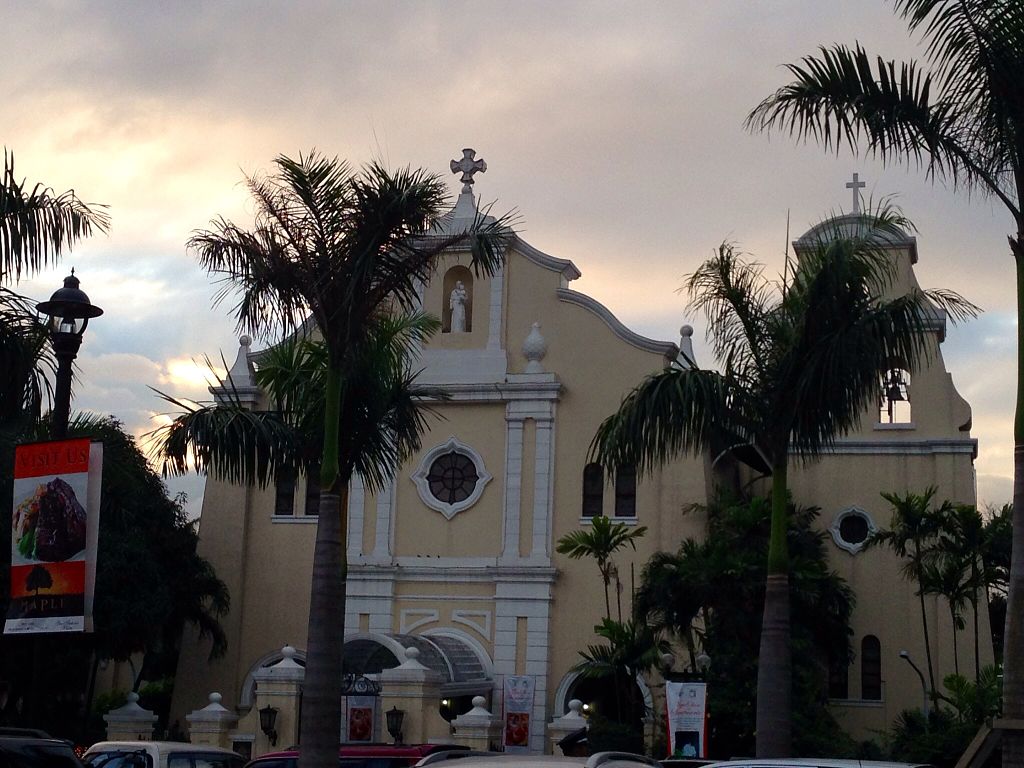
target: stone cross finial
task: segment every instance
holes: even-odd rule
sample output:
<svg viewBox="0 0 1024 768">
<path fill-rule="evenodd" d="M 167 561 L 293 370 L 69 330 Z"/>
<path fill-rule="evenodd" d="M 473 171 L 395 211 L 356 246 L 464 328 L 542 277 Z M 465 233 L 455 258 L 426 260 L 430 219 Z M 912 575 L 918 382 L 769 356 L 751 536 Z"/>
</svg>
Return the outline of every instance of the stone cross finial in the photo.
<svg viewBox="0 0 1024 768">
<path fill-rule="evenodd" d="M 486 172 L 487 166 L 486 162 L 482 159 L 475 159 L 475 150 L 471 148 L 463 148 L 463 158 L 459 161 L 453 160 L 450 161 L 450 166 L 452 173 L 462 173 L 460 180 L 463 184 L 462 193 L 469 193 L 474 182 L 473 175 L 477 172 Z"/>
<path fill-rule="evenodd" d="M 859 174 L 854 172 L 852 181 L 845 184 L 845 187 L 853 190 L 853 206 L 852 211 L 855 215 L 860 212 L 860 198 L 859 189 L 866 187 L 866 183 L 859 180 Z"/>
</svg>

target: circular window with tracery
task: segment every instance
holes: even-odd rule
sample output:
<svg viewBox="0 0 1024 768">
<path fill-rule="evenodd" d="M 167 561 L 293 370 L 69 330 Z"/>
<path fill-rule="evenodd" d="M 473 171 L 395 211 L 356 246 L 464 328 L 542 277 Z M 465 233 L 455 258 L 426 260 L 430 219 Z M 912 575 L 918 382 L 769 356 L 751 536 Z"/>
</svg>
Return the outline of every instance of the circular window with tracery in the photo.
<svg viewBox="0 0 1024 768">
<path fill-rule="evenodd" d="M 466 500 L 471 495 L 479 479 L 474 462 L 470 457 L 456 451 L 452 451 L 435 459 L 430 468 L 427 477 L 432 495 L 442 503 L 453 504 Z"/>
<path fill-rule="evenodd" d="M 452 437 L 447 442 L 432 449 L 425 454 L 418 468 L 411 476 L 424 503 L 429 507 L 440 512 L 450 519 L 457 513 L 473 505 L 480 497 L 487 483 L 493 477 L 485 470 L 482 458 L 474 449 Z"/>
<path fill-rule="evenodd" d="M 858 507 L 848 507 L 837 514 L 829 530 L 836 545 L 852 554 L 856 554 L 865 547 L 870 537 L 878 530 L 871 517 L 867 512 Z"/>
</svg>

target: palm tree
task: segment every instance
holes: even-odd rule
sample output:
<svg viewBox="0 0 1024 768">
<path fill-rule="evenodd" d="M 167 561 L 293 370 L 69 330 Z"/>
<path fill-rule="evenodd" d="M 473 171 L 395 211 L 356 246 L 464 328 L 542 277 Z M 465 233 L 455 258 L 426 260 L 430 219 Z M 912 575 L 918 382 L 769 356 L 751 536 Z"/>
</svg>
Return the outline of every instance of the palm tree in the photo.
<svg viewBox="0 0 1024 768">
<path fill-rule="evenodd" d="M 1024 5 L 1017 0 L 895 0 L 894 4 L 912 32 L 921 31 L 927 44 L 926 58 L 934 70 L 927 74 L 916 62 L 873 61 L 862 47 L 833 46 L 788 67 L 795 80 L 776 91 L 751 112 L 746 125 L 758 130 L 780 129 L 800 139 L 813 139 L 836 152 L 845 144 L 890 162 L 903 161 L 925 169 L 928 177 L 996 197 L 1012 215 L 1015 231 L 1008 239 L 1015 266 L 1018 303 L 1017 342 L 1019 368 L 1024 362 L 1024 211 L 1021 207 L 1021 191 L 1024 186 L 1024 86 L 1020 74 L 1024 67 Z M 1024 523 L 1024 383 L 1019 369 L 1014 431 L 1014 467 L 1013 550 L 1005 628 L 1004 677 L 1005 717 L 1024 719 Z M 1011 746 L 1004 749 L 1004 765 L 1024 766 L 1024 735 L 1008 731 Z"/>
<path fill-rule="evenodd" d="M 645 379 L 601 425 L 590 448 L 595 459 L 611 471 L 631 465 L 641 474 L 683 453 L 747 445 L 744 455 L 772 478 L 772 526 L 767 560 L 768 574 L 758 669 L 757 756 L 762 757 L 789 755 L 791 674 L 787 536 L 787 473 L 790 454 L 810 459 L 831 447 L 835 437 L 853 429 L 869 407 L 876 405 L 881 374 L 897 359 L 913 367 L 930 353 L 927 318 L 934 313 L 933 303 L 962 318 L 974 308 L 951 292 L 913 292 L 895 299 L 880 299 L 894 279 L 894 268 L 884 246 L 898 236 L 905 221 L 890 208 L 862 217 L 856 234 L 843 233 L 835 221 L 821 225 L 817 242 L 802 256 L 789 282 L 777 293 L 758 264 L 746 260 L 728 243 L 688 278 L 689 308 L 707 315 L 709 340 L 724 368 L 721 372 L 676 364 Z"/>
<path fill-rule="evenodd" d="M 955 505 L 950 513 L 944 520 L 939 532 L 937 551 L 939 558 L 948 563 L 947 567 L 959 570 L 961 586 L 953 592 L 955 598 L 971 604 L 973 612 L 974 661 L 976 684 L 981 673 L 979 623 L 979 605 L 987 605 L 986 591 L 988 586 L 983 558 L 985 534 L 984 521 L 974 505 Z"/>
<path fill-rule="evenodd" d="M 936 690 L 935 679 L 925 601 L 926 567 L 934 554 L 933 550 L 942 521 L 952 510 L 952 504 L 946 500 L 936 508 L 931 507 L 937 488 L 931 487 L 921 494 L 908 492 L 902 495 L 891 493 L 881 493 L 882 497 L 892 506 L 892 516 L 889 529 L 874 533 L 867 542 L 868 546 L 882 545 L 888 547 L 898 556 L 907 560 L 902 569 L 905 578 L 917 584 L 930 690 L 933 696 Z"/>
<path fill-rule="evenodd" d="M 3 170 L 0 180 L 0 370 L 7 372 L 0 383 L 0 434 L 11 441 L 20 430 L 27 429 L 40 414 L 49 392 L 48 375 L 54 371 L 45 325 L 39 321 L 33 302 L 9 289 L 5 284 L 34 274 L 43 268 L 58 261 L 63 252 L 96 229 L 105 232 L 109 227 L 109 217 L 102 205 L 85 205 L 72 190 L 58 194 L 41 184 L 29 185 L 24 179 L 19 182 L 15 174 L 14 155 L 5 150 Z"/>
<path fill-rule="evenodd" d="M 246 177 L 256 208 L 254 228 L 248 230 L 224 219 L 214 220 L 211 230 L 197 232 L 188 242 L 204 269 L 224 282 L 217 302 L 237 291 L 241 294 L 234 308 L 238 329 L 267 340 L 303 327 L 316 331 L 326 351 L 319 514 L 313 561 L 306 673 L 301 725 L 302 768 L 329 764 L 335 760 L 340 713 L 347 567 L 344 512 L 352 473 L 360 473 L 370 489 L 381 488 L 394 468 L 418 440 L 422 419 L 368 396 L 379 388 L 380 360 L 371 360 L 373 328 L 385 312 L 410 312 L 418 303 L 418 287 L 429 278 L 440 254 L 456 246 L 468 247 L 474 269 L 490 274 L 499 267 L 508 230 L 508 221 L 476 214 L 469 227 L 433 227 L 446 207 L 445 185 L 437 175 L 407 168 L 392 172 L 374 162 L 355 172 L 346 163 L 312 152 L 295 160 L 279 155 L 272 175 Z M 199 449 L 210 471 L 245 480 L 264 479 L 295 452 L 276 427 L 271 435 L 286 456 L 255 450 L 229 430 L 237 423 L 229 422 L 225 433 L 197 428 L 193 434 L 184 433 L 169 466 L 183 466 L 182 444 Z"/>
<path fill-rule="evenodd" d="M 939 563 L 930 563 L 923 566 L 919 588 L 920 594 L 945 597 L 951 618 L 954 667 L 954 674 L 959 675 L 958 633 L 966 628 L 963 610 L 971 595 L 968 583 L 964 581 L 963 564 L 947 556 Z"/>
<path fill-rule="evenodd" d="M 594 628 L 596 634 L 607 642 L 603 644 L 591 644 L 579 655 L 584 659 L 572 669 L 587 677 L 612 679 L 616 697 L 616 722 L 634 726 L 639 724 L 645 713 L 636 680 L 651 670 L 660 660 L 660 652 L 664 647 L 655 630 L 645 622 L 637 620 L 617 621 L 606 618 Z"/>
<path fill-rule="evenodd" d="M 606 606 L 606 619 L 611 622 L 609 589 L 612 577 L 617 572 L 611 558 L 614 553 L 627 545 L 636 551 L 636 541 L 646 533 L 647 528 L 643 525 L 632 529 L 623 523 L 611 523 L 607 517 L 599 515 L 592 518 L 589 530 L 575 530 L 560 538 L 556 545 L 556 551 L 573 559 L 593 558 L 596 562 L 603 581 Z M 617 584 L 616 593 L 619 604 L 618 613 L 621 622 L 621 601 Z"/>
</svg>

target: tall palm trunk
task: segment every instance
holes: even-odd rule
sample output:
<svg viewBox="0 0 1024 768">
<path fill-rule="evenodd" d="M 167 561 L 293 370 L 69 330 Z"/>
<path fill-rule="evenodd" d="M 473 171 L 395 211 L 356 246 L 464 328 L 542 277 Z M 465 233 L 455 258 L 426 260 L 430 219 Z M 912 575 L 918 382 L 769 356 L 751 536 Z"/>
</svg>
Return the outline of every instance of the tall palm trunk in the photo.
<svg viewBox="0 0 1024 768">
<path fill-rule="evenodd" d="M 787 490 L 787 469 L 788 451 L 783 449 L 773 467 L 771 531 L 768 558 L 768 570 L 758 664 L 756 719 L 756 757 L 761 758 L 782 758 L 791 756 L 791 686 L 790 617 Z"/>
<path fill-rule="evenodd" d="M 1024 266 L 1024 222 L 1018 221 L 1017 238 L 1009 238 L 1015 262 L 1017 290 L 1017 389 L 1014 428 L 1014 479 L 1011 562 L 1009 571 L 1007 605 L 1004 629 L 1003 672 L 1003 716 L 1011 720 L 1024 719 L 1024 629 L 1021 625 L 1024 615 L 1024 322 Z M 1003 768 L 1019 768 L 1024 765 L 1024 732 L 1009 730 L 1003 733 Z M 1018 200 L 1022 191 L 1018 182 Z"/>
<path fill-rule="evenodd" d="M 920 608 L 928 674 L 930 695 L 936 691 L 928 625 L 923 580 L 923 575 L 922 557 L 919 534 L 913 540 L 914 552 L 914 558 Z"/>
<path fill-rule="evenodd" d="M 959 676 L 959 665 L 957 619 L 955 608 L 952 602 L 949 602 L 949 606 L 951 618 L 953 649 L 954 673 Z"/>
<path fill-rule="evenodd" d="M 307 671 L 303 686 L 299 768 L 323 768 L 336 765 L 340 732 L 344 629 L 346 609 L 347 564 L 347 530 L 348 482 L 342 483 L 338 470 L 338 441 L 341 373 L 337 366 L 329 363 L 326 380 L 324 441 L 318 523 L 314 552 L 307 643 Z"/>
<path fill-rule="evenodd" d="M 341 718 L 340 686 L 342 678 L 344 622 L 345 616 L 347 561 L 346 527 L 341 511 L 347 508 L 348 492 L 347 487 L 340 493 L 321 492 L 314 554 L 307 645 L 307 671 L 303 686 L 300 742 L 302 746 L 299 768 L 317 768 L 336 764 Z"/>
</svg>

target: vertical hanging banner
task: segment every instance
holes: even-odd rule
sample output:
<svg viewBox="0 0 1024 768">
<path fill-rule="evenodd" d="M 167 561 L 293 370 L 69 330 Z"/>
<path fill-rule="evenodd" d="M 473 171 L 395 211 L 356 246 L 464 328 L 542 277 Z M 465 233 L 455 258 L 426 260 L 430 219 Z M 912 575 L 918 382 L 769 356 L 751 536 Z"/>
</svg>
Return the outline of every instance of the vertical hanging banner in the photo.
<svg viewBox="0 0 1024 768">
<path fill-rule="evenodd" d="M 99 516 L 103 445 L 84 438 L 17 446 L 15 454 L 10 583 L 11 598 L 3 634 L 13 634 L 91 631 Z"/>
<path fill-rule="evenodd" d="M 504 733 L 504 744 L 506 752 L 525 752 L 529 750 L 530 734 L 530 721 L 534 695 L 534 678 L 529 676 L 505 676 L 504 681 L 504 699 L 503 706 L 505 722 Z"/>
<path fill-rule="evenodd" d="M 706 683 L 701 683 L 667 681 L 665 685 L 668 727 L 669 758 L 703 758 L 707 757 L 706 732 Z"/>
</svg>

